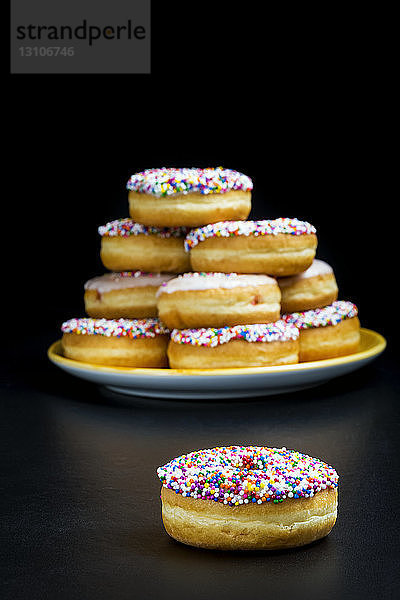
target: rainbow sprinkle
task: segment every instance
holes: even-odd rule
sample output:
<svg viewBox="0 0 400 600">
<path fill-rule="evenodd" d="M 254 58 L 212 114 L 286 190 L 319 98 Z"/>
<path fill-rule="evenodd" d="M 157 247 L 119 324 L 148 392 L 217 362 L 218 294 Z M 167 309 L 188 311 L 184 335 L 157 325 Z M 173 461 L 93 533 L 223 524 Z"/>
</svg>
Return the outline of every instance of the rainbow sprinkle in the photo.
<svg viewBox="0 0 400 600">
<path fill-rule="evenodd" d="M 281 503 L 288 498 L 311 498 L 317 493 L 328 488 L 335 489 L 338 485 L 338 474 L 333 468 L 320 460 L 293 450 L 254 446 L 229 446 L 195 451 L 174 459 L 165 465 L 157 469 L 157 474 L 163 486 L 183 496 L 201 500 L 208 500 L 221 503 L 230 507 L 249 504 L 261 504 L 265 502 Z"/>
<path fill-rule="evenodd" d="M 85 318 L 74 318 L 62 323 L 61 330 L 65 333 L 74 333 L 80 335 L 100 335 L 108 337 L 128 337 L 132 339 L 141 338 L 153 338 L 157 335 L 165 334 L 169 334 L 169 330 L 162 325 L 159 320 L 155 318 L 141 319 L 120 319 L 116 320 Z"/>
<path fill-rule="evenodd" d="M 182 237 L 186 235 L 190 228 L 183 227 L 159 228 L 151 226 L 147 226 L 138 223 L 129 218 L 124 218 L 112 221 L 98 228 L 98 233 L 103 237 L 117 237 L 115 236 L 126 237 L 143 234 L 146 235 L 156 235 L 161 238 Z"/>
<path fill-rule="evenodd" d="M 221 167 L 213 168 L 165 168 L 149 169 L 132 175 L 128 181 L 126 186 L 128 190 L 160 197 L 191 193 L 195 192 L 203 194 L 216 194 L 225 193 L 232 190 L 252 191 L 253 185 L 251 179 L 247 176 L 239 172 L 229 169 L 225 169 Z"/>
<path fill-rule="evenodd" d="M 319 308 L 311 310 L 283 315 L 282 318 L 285 322 L 295 325 L 299 329 L 304 329 L 338 325 L 343 320 L 357 316 L 358 312 L 357 308 L 352 302 L 346 301 L 336 301 L 333 303 L 323 308 Z"/>
<path fill-rule="evenodd" d="M 137 278 L 141 277 L 150 278 L 154 278 L 155 276 L 159 276 L 160 274 L 159 272 L 155 273 L 151 272 L 145 272 L 138 270 L 136 271 L 125 271 L 113 273 L 112 274 L 116 279 L 121 278 Z"/>
<path fill-rule="evenodd" d="M 214 328 L 184 329 L 183 330 L 173 329 L 171 335 L 171 340 L 176 343 L 210 347 L 214 347 L 235 340 L 243 340 L 249 342 L 267 342 L 296 340 L 299 336 L 299 331 L 295 326 L 285 323 L 282 319 L 273 323 L 245 325 L 239 325 L 230 327 Z"/>
<path fill-rule="evenodd" d="M 257 236 L 285 234 L 296 235 L 311 234 L 316 233 L 316 229 L 310 223 L 288 218 L 279 218 L 274 220 L 244 221 L 224 221 L 193 229 L 187 234 L 185 241 L 185 250 L 188 251 L 203 241 L 208 238 L 215 237 Z"/>
</svg>

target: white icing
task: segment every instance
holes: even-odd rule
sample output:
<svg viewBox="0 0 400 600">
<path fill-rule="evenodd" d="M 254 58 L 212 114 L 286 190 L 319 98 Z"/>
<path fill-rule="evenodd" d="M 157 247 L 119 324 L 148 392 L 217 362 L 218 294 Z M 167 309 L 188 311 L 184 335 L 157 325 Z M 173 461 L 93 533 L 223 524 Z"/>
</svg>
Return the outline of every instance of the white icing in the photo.
<svg viewBox="0 0 400 600">
<path fill-rule="evenodd" d="M 215 289 L 221 288 L 228 289 L 239 287 L 243 287 L 251 285 L 257 285 L 276 284 L 276 280 L 266 275 L 260 274 L 242 274 L 230 273 L 230 274 L 215 272 L 217 273 L 189 273 L 181 275 L 170 280 L 161 286 L 157 292 L 157 296 L 163 293 L 172 293 L 178 291 Z"/>
<path fill-rule="evenodd" d="M 279 287 L 285 287 L 304 279 L 306 279 L 325 274 L 329 274 L 333 273 L 333 269 L 330 265 L 323 261 L 315 258 L 310 267 L 305 271 L 293 276 L 284 277 L 278 279 Z"/>
<path fill-rule="evenodd" d="M 94 289 L 101 293 L 106 293 L 113 290 L 125 289 L 129 288 L 150 286 L 159 287 L 165 282 L 175 277 L 175 274 L 163 273 L 144 273 L 137 271 L 129 275 L 121 275 L 121 273 L 111 272 L 91 279 L 86 282 L 84 286 L 84 290 Z"/>
</svg>

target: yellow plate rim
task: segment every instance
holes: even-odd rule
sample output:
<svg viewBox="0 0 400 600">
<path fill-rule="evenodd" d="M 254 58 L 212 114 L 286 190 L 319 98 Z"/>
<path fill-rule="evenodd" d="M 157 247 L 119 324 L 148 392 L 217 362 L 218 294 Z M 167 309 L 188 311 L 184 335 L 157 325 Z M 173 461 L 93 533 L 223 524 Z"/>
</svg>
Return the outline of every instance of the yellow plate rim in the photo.
<svg viewBox="0 0 400 600">
<path fill-rule="evenodd" d="M 336 366 L 352 362 L 361 361 L 379 355 L 386 347 L 387 341 L 379 332 L 365 328 L 360 328 L 361 340 L 370 342 L 369 347 L 356 353 L 335 358 L 285 365 L 258 367 L 250 367 L 223 369 L 177 369 L 114 367 L 82 362 L 67 358 L 62 355 L 61 339 L 54 342 L 48 349 L 47 354 L 50 361 L 57 365 L 67 367 L 113 374 L 138 375 L 169 377 L 174 376 L 217 376 L 248 375 L 253 374 L 295 372 Z"/>
</svg>

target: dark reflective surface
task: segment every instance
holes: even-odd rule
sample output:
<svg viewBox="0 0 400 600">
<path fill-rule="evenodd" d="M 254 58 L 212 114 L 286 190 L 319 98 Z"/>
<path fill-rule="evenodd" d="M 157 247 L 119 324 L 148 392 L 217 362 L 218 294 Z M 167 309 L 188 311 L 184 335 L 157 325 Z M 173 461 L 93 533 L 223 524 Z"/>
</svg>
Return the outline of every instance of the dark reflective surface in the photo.
<svg viewBox="0 0 400 600">
<path fill-rule="evenodd" d="M 20 354 L 12 361 L 3 394 L 2 439 L 5 448 L 2 454 L 3 524 L 8 545 L 1 545 L 6 598 L 184 598 L 217 598 L 270 597 L 277 594 L 319 598 L 394 597 L 398 589 L 396 524 L 398 505 L 398 388 L 393 360 L 389 351 L 367 368 L 320 387 L 293 394 L 234 402 L 171 402 L 119 396 L 68 376 L 32 351 L 32 341 L 25 346 L 25 369 L 20 370 Z M 157 467 L 176 455 L 198 448 L 229 444 L 260 444 L 295 448 L 330 462 L 340 473 L 339 519 L 330 536 L 310 546 L 296 550 L 277 552 L 229 553 L 202 551 L 178 544 L 167 536 L 161 524 Z M 41 342 L 44 351 L 48 339 Z"/>
</svg>

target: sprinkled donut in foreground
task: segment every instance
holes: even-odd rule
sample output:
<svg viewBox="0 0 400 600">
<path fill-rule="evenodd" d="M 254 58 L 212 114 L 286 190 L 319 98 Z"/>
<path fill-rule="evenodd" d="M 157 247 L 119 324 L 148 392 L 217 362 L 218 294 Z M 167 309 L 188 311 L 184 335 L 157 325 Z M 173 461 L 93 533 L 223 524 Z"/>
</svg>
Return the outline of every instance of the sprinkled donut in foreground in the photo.
<svg viewBox="0 0 400 600">
<path fill-rule="evenodd" d="M 117 319 L 121 318 L 136 319 L 158 316 L 157 308 L 156 293 L 160 286 L 176 275 L 168 273 L 145 273 L 141 271 L 124 271 L 117 273 L 107 273 L 89 280 L 84 284 L 84 299 L 86 313 L 91 317 L 98 318 Z"/>
<path fill-rule="evenodd" d="M 280 278 L 278 280 L 278 284 L 280 288 L 282 297 L 281 301 L 282 313 L 286 313 L 295 312 L 324 307 L 336 301 L 338 293 L 338 289 L 334 273 L 332 267 L 322 260 L 315 259 L 310 267 L 298 275 Z"/>
<path fill-rule="evenodd" d="M 333 468 L 320 460 L 293 450 L 254 446 L 229 446 L 195 451 L 172 460 L 156 470 L 161 483 L 162 520 L 167 533 L 175 539 L 188 545 L 210 549 L 227 550 L 252 550 L 290 548 L 308 544 L 329 534 L 337 519 L 337 497 L 338 475 Z"/>
<path fill-rule="evenodd" d="M 247 273 L 262 273 L 274 276 L 287 276 L 297 274 L 307 269 L 311 264 L 314 258 L 317 245 L 316 229 L 310 224 L 296 219 L 281 218 L 273 220 L 247 221 L 224 221 L 191 230 L 187 235 L 185 241 L 185 250 L 190 253 L 190 259 L 192 270 L 197 271 L 213 271 Z"/>
<path fill-rule="evenodd" d="M 273 322 L 280 318 L 280 291 L 276 280 L 266 275 L 254 274 L 249 275 L 233 273 L 202 273 L 196 272 L 183 274 L 162 284 L 157 292 L 159 317 L 169 328 L 223 327 L 244 324 L 249 324 Z"/>
<path fill-rule="evenodd" d="M 298 328 L 300 333 L 300 344 L 299 361 L 302 362 L 332 358 L 351 354 L 358 351 L 360 340 L 360 323 L 358 317 L 358 309 L 353 303 L 346 301 L 335 301 L 330 305 L 323 308 L 287 314 L 282 317 L 285 322 L 292 324 Z"/>
<path fill-rule="evenodd" d="M 63 333 L 62 344 L 64 356 L 79 361 L 111 366 L 132 367 L 166 367 L 168 363 L 166 353 L 169 336 L 169 331 L 155 318 L 136 320 L 120 319 L 116 320 L 83 318 L 74 318 L 63 323 L 61 329 Z"/>
<path fill-rule="evenodd" d="M 160 228 L 147 226 L 135 222 L 129 218 L 123 218 L 108 223 L 98 228 L 101 238 L 101 249 L 100 256 L 104 266 L 113 271 L 121 271 L 140 270 L 148 272 L 157 272 L 161 271 L 175 273 L 184 272 L 190 270 L 190 263 L 188 255 L 184 250 L 184 238 L 188 230 L 183 227 Z"/>
<path fill-rule="evenodd" d="M 183 226 L 194 227 L 227 219 L 247 219 L 251 209 L 251 191 L 253 187 L 251 179 L 247 176 L 237 171 L 218 167 L 216 168 L 163 168 L 149 169 L 131 176 L 127 183 L 127 188 L 129 192 L 129 211 L 132 218 L 140 223 L 161 227 Z"/>
<path fill-rule="evenodd" d="M 228 368 L 281 365 L 298 363 L 299 341 L 299 333 L 298 328 L 281 320 L 272 323 L 240 325 L 231 327 L 173 330 L 168 348 L 169 367 L 179 369 L 195 369 Z"/>
</svg>

